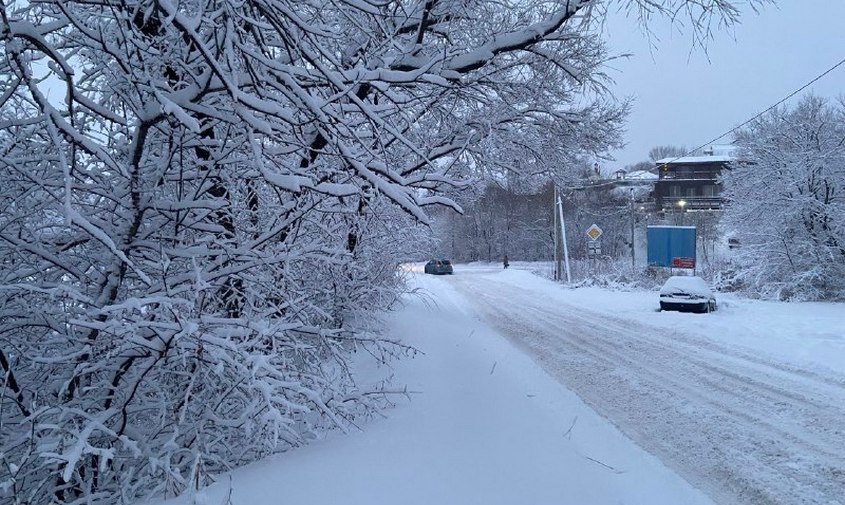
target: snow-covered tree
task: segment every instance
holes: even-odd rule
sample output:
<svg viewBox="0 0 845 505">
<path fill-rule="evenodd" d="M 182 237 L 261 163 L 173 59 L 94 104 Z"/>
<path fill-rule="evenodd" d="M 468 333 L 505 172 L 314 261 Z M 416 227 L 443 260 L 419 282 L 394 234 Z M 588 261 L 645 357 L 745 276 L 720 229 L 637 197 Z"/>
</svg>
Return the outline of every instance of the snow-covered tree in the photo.
<svg viewBox="0 0 845 505">
<path fill-rule="evenodd" d="M 815 96 L 807 96 L 793 107 L 780 107 L 758 119 L 738 134 L 736 141 L 742 148 L 740 155 L 742 162 L 723 177 L 729 202 L 724 218 L 727 233 L 740 239 L 741 246 L 738 250 L 738 279 L 763 295 L 796 300 L 845 299 L 845 101 L 832 103 Z"/>
<path fill-rule="evenodd" d="M 519 193 L 490 182 L 480 198 L 464 205 L 464 214 L 448 211 L 435 213 L 437 224 L 434 228 L 440 241 L 430 247 L 433 256 L 451 258 L 456 261 L 500 261 L 505 254 L 514 260 L 547 260 L 553 253 L 553 216 L 552 212 L 553 186 L 548 182 L 541 192 Z"/>
<path fill-rule="evenodd" d="M 596 0 L 513 1 L 443 0 L 0 0 L 0 192 L 4 203 L 0 223 L 0 494 L 14 503 L 116 503 L 152 493 L 178 493 L 206 482 L 207 475 L 307 441 L 324 426 L 344 426 L 373 407 L 379 392 L 358 389 L 346 361 L 349 351 L 363 347 L 380 357 L 401 348 L 366 331 L 367 314 L 394 303 L 399 282 L 395 259 L 404 255 L 415 224 L 427 222 L 426 205 L 455 205 L 441 193 L 480 176 L 502 177 L 504 172 L 554 174 L 555 162 L 605 148 L 616 139 L 625 110 L 603 94 L 602 64 L 609 58 L 595 31 L 605 4 Z M 733 21 L 736 5 L 727 1 L 631 0 L 623 3 L 643 17 L 689 9 L 700 34 L 707 34 L 709 19 Z"/>
</svg>

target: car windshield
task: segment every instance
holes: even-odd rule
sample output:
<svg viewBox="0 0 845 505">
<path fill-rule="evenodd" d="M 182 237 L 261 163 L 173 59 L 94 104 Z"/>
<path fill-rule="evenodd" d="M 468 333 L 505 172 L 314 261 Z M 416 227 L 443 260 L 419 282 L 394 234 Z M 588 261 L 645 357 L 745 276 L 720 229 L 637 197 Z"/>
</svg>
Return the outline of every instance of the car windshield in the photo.
<svg viewBox="0 0 845 505">
<path fill-rule="evenodd" d="M 711 296 L 712 292 L 706 282 L 698 276 L 674 276 L 668 279 L 660 291 L 661 294 L 682 293 L 706 297 Z"/>
</svg>

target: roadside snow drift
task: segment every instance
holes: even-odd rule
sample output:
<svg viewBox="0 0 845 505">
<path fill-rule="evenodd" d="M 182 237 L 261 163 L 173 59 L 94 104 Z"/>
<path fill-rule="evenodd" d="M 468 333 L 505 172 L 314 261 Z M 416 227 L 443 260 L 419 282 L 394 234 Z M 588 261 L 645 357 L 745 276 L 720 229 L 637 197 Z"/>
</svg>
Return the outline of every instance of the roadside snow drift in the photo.
<svg viewBox="0 0 845 505">
<path fill-rule="evenodd" d="M 416 281 L 429 295 L 409 298 L 405 309 L 391 316 L 391 331 L 422 351 L 415 359 L 394 363 L 396 381 L 411 390 L 411 400 L 398 399 L 396 407 L 385 412 L 385 418 L 364 425 L 362 431 L 346 435 L 337 433 L 304 448 L 273 457 L 218 478 L 218 482 L 192 499 L 210 505 L 346 504 L 492 505 L 537 504 L 572 505 L 667 504 L 712 504 L 706 496 L 637 446 L 544 371 L 518 349 L 476 317 L 470 305 L 452 289 L 447 278 L 419 275 Z M 167 502 L 171 505 L 191 503 L 192 498 L 185 497 Z"/>
</svg>

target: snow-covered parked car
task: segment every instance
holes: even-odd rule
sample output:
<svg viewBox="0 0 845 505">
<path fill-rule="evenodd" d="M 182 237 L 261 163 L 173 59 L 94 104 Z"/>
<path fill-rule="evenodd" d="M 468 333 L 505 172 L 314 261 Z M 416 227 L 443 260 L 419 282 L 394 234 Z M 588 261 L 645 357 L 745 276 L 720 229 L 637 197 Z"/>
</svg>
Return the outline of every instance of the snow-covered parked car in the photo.
<svg viewBox="0 0 845 505">
<path fill-rule="evenodd" d="M 710 312 L 716 310 L 716 300 L 711 289 L 702 278 L 695 276 L 674 276 L 669 278 L 660 290 L 660 310 L 673 310 L 685 312 Z"/>
</svg>

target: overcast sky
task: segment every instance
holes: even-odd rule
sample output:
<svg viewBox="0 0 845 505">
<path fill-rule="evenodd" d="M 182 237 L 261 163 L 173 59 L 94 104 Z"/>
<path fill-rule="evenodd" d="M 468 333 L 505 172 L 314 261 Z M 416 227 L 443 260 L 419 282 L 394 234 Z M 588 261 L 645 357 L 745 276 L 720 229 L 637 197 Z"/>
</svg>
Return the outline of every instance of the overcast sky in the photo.
<svg viewBox="0 0 845 505">
<path fill-rule="evenodd" d="M 633 21 L 620 14 L 611 16 L 605 27 L 611 48 L 615 53 L 630 52 L 635 56 L 614 63 L 610 75 L 616 82 L 614 89 L 618 96 L 634 96 L 635 102 L 627 124 L 626 148 L 612 152 L 617 161 L 604 163 L 603 169 L 608 172 L 645 159 L 650 148 L 659 145 L 681 145 L 694 149 L 768 107 L 845 58 L 845 0 L 780 0 L 776 6 L 768 5 L 758 14 L 748 11 L 740 24 L 730 31 L 719 31 L 708 45 L 708 53 L 697 50 L 690 53 L 692 43 L 689 33 L 673 33 L 667 22 L 655 23 L 654 30 L 660 38 L 650 53 L 648 41 Z M 845 64 L 788 102 L 793 103 L 807 92 L 833 98 L 845 94 Z"/>
</svg>

